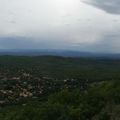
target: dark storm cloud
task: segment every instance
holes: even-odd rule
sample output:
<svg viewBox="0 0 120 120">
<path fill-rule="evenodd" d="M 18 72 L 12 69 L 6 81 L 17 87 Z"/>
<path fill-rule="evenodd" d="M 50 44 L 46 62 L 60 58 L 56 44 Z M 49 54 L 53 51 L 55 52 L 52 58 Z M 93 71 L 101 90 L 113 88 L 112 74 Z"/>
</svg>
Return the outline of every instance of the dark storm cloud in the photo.
<svg viewBox="0 0 120 120">
<path fill-rule="evenodd" d="M 1 37 L 0 40 L 0 48 L 8 49 L 15 48 L 19 48 L 23 47 L 25 49 L 26 47 L 30 48 L 28 47 L 33 47 L 34 46 L 34 42 L 31 41 L 26 38 L 18 37 Z"/>
<path fill-rule="evenodd" d="M 120 48 L 119 44 L 120 46 L 120 39 L 119 41 L 120 35 L 118 34 L 110 33 L 112 34 L 109 33 L 105 35 L 103 35 L 103 38 L 102 36 L 100 42 L 98 42 L 98 43 L 93 45 L 93 46 L 95 49 L 96 50 L 107 53 L 108 52 L 114 52 L 112 53 L 117 52 L 119 53 L 120 51 L 119 46 Z"/>
<path fill-rule="evenodd" d="M 36 41 L 35 43 L 35 39 L 33 39 L 25 37 L 0 37 L 0 49 L 50 49 L 48 48 L 52 49 L 56 49 L 59 48 L 57 49 L 67 48 L 67 43 L 64 43 L 64 46 L 63 43 L 59 42 L 58 42 L 55 40 L 50 40 L 53 42 L 47 42 L 49 41 L 45 39 L 47 38 L 38 38 L 41 40 L 36 40 Z"/>
<path fill-rule="evenodd" d="M 109 13 L 114 14 L 120 14 L 120 0 L 85 0 L 85 2 L 96 7 L 101 9 Z"/>
<path fill-rule="evenodd" d="M 85 43 L 81 44 L 76 44 L 75 48 L 80 49 L 84 51 L 98 52 L 101 53 L 120 53 L 120 45 L 119 47 L 120 43 L 120 39 L 119 41 L 120 35 L 118 34 L 110 33 L 106 33 L 108 34 L 105 34 L 101 37 L 99 41 L 94 43 L 95 44 L 88 44 L 90 43 L 84 44 Z"/>
</svg>

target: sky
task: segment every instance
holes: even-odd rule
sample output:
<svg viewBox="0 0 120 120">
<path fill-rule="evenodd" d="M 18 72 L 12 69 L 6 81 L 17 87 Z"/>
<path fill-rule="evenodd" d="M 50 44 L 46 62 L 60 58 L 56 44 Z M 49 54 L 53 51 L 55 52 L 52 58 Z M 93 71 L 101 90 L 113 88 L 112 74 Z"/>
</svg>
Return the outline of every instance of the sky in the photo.
<svg viewBox="0 0 120 120">
<path fill-rule="evenodd" d="M 86 51 L 92 52 L 115 53 L 120 53 L 120 0 L 0 0 L 0 49 L 63 49 L 67 50 Z"/>
</svg>

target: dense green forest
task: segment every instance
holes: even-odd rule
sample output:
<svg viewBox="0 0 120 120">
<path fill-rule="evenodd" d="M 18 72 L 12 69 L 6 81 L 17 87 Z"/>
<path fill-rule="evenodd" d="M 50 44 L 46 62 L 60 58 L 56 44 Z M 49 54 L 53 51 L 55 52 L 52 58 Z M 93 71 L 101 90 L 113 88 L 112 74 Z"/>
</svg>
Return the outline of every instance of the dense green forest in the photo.
<svg viewBox="0 0 120 120">
<path fill-rule="evenodd" d="M 31 57 L 5 56 L 1 56 L 0 59 L 0 120 L 119 120 L 120 118 L 120 80 L 119 82 L 120 76 L 120 60 L 114 59 L 79 58 L 68 58 L 52 56 Z"/>
<path fill-rule="evenodd" d="M 119 75 L 120 69 L 120 60 L 110 59 L 85 58 L 68 58 L 52 56 L 34 57 L 18 57 L 2 56 L 4 57 L 0 57 L 0 71 L 4 71 L 10 76 L 14 74 L 19 75 L 22 70 L 26 72 L 30 73 L 36 76 L 49 76 L 49 77 L 61 79 L 66 78 L 79 78 L 92 80 L 115 79 L 119 79 L 120 77 L 120 73 Z"/>
</svg>

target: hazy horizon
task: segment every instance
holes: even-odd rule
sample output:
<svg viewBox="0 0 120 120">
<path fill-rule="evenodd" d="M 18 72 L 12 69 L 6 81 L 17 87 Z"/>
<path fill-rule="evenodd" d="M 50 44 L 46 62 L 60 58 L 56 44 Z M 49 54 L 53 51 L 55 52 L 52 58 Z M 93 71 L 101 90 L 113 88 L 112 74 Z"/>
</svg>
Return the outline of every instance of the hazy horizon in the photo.
<svg viewBox="0 0 120 120">
<path fill-rule="evenodd" d="M 20 0 L 22 1 L 16 0 L 5 0 L 0 2 L 0 49 L 6 50 L 17 49 L 52 49 L 67 50 L 87 52 L 108 53 L 120 53 L 120 9 L 119 4 L 120 6 L 120 0 L 100 0 L 102 1 L 94 0 L 50 0 L 52 1 L 46 0 Z"/>
</svg>

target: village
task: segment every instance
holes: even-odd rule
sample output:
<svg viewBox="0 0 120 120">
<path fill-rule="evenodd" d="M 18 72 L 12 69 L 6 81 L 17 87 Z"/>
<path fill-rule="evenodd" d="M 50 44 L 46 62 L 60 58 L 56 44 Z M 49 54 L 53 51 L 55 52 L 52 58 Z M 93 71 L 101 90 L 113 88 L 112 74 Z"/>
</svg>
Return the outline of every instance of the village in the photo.
<svg viewBox="0 0 120 120">
<path fill-rule="evenodd" d="M 87 80 L 83 82 L 80 81 L 76 79 L 71 78 L 71 79 L 66 78 L 66 79 L 61 80 L 48 77 L 49 76 L 39 77 L 35 76 L 29 73 L 24 72 L 24 73 L 21 74 L 21 76 L 15 75 L 17 76 L 13 76 L 7 77 L 7 74 L 1 74 L 0 79 L 0 106 L 9 105 L 21 104 L 25 105 L 25 102 L 29 99 L 34 99 L 41 98 L 39 97 L 50 95 L 48 94 L 53 93 L 63 89 L 70 89 L 77 88 L 78 86 L 82 89 L 84 89 L 87 85 Z"/>
</svg>

